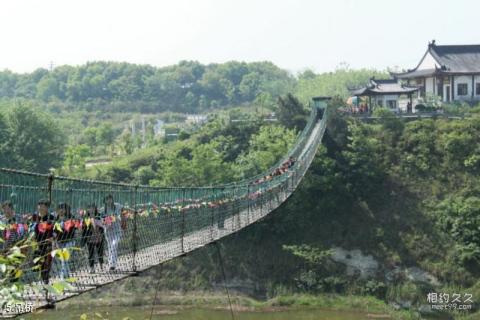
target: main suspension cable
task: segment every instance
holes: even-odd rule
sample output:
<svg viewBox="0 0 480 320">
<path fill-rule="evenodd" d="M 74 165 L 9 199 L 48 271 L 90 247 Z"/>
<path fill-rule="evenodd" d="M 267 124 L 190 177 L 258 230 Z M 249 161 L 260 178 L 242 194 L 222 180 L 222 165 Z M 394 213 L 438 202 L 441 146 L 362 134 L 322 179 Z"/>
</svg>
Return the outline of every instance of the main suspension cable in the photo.
<svg viewBox="0 0 480 320">
<path fill-rule="evenodd" d="M 155 292 L 154 299 L 152 302 L 152 306 L 150 315 L 149 320 L 151 320 L 153 315 L 155 304 L 156 304 L 157 296 L 160 287 L 161 281 L 161 276 L 163 269 L 163 262 L 161 265 L 160 263 L 159 270 L 160 268 L 159 273 L 160 275 L 157 280 L 157 284 Z"/>
<path fill-rule="evenodd" d="M 220 247 L 217 241 L 214 242 L 216 246 L 220 264 L 223 276 L 224 283 L 224 287 L 226 292 L 229 304 L 231 315 L 232 320 L 235 320 L 235 318 L 231 300 L 229 292 L 226 281 L 226 275 L 223 260 L 220 249 Z"/>
</svg>

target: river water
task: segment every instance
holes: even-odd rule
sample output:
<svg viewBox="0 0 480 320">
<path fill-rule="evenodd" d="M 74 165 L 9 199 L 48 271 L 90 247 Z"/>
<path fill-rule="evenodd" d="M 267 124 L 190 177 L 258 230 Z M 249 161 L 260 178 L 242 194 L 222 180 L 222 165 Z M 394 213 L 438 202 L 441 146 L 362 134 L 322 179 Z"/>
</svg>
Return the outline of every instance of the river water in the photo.
<svg viewBox="0 0 480 320">
<path fill-rule="evenodd" d="M 26 317 L 26 319 L 60 320 L 79 320 L 83 313 L 87 314 L 89 320 L 93 319 L 98 320 L 104 319 L 113 320 L 120 319 L 139 320 L 150 319 L 151 312 L 151 308 L 135 307 L 114 307 L 112 308 L 98 308 L 88 311 L 88 308 L 78 310 L 72 309 L 51 310 L 45 311 Z M 370 320 L 373 318 L 364 313 L 334 311 L 313 309 L 306 309 L 302 310 L 267 311 L 255 312 L 245 311 L 239 312 L 235 312 L 235 319 L 240 320 L 346 320 Z M 231 319 L 230 311 L 226 310 L 221 310 L 201 309 L 197 308 L 180 310 L 173 308 L 163 307 L 154 309 L 151 319 L 170 320 L 220 320 Z M 387 319 L 387 317 L 380 317 L 377 314 L 376 319 Z"/>
</svg>

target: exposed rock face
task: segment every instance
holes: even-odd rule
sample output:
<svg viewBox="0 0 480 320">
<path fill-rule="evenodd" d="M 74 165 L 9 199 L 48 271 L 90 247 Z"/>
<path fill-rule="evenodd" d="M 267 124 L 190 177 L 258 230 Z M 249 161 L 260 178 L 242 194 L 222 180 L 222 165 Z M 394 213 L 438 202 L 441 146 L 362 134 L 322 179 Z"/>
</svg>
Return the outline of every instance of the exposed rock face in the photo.
<svg viewBox="0 0 480 320">
<path fill-rule="evenodd" d="M 358 249 L 348 250 L 338 247 L 331 248 L 331 259 L 336 262 L 346 265 L 347 269 L 347 275 L 352 276 L 358 274 L 361 278 L 366 279 L 375 277 L 380 270 L 380 264 L 370 255 L 365 255 Z M 428 283 L 435 286 L 441 285 L 440 284 L 437 278 L 429 273 L 417 267 L 409 267 L 405 268 L 397 267 L 391 270 L 386 270 L 384 276 L 386 281 L 390 282 L 399 277 L 418 283 Z"/>
<path fill-rule="evenodd" d="M 365 279 L 374 277 L 378 270 L 379 266 L 378 262 L 370 255 L 363 255 L 359 249 L 351 250 L 346 250 L 339 247 L 334 247 L 330 256 L 333 261 L 347 265 L 347 274 L 352 276 L 358 273 L 360 277 Z"/>
<path fill-rule="evenodd" d="M 408 279 L 414 282 L 420 282 L 429 283 L 436 286 L 441 284 L 440 283 L 436 277 L 421 269 L 416 267 L 412 267 L 410 268 L 406 268 L 404 272 L 407 278 Z"/>
</svg>

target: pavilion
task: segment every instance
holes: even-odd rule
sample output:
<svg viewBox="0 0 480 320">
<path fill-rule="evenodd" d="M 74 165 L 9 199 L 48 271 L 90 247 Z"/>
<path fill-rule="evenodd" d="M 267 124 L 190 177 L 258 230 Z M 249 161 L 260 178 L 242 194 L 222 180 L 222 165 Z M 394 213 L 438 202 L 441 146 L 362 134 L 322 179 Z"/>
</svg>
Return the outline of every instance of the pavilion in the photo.
<svg viewBox="0 0 480 320">
<path fill-rule="evenodd" d="M 356 107 L 360 107 L 360 97 L 368 97 L 368 103 L 367 107 L 370 111 L 377 107 L 382 107 L 387 108 L 395 112 L 400 112 L 402 109 L 407 111 L 407 104 L 400 106 L 400 98 L 403 96 L 407 96 L 412 107 L 413 101 L 412 96 L 419 90 L 417 87 L 407 86 L 400 83 L 395 79 L 378 79 L 371 78 L 369 84 L 364 87 L 355 89 L 351 91 L 352 96 L 357 98 Z"/>
</svg>

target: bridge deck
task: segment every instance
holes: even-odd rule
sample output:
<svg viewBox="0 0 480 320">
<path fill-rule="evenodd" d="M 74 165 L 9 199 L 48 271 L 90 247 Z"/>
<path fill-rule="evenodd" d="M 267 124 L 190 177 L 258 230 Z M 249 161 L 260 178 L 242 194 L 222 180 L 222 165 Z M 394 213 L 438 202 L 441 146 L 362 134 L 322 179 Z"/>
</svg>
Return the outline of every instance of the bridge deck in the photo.
<svg viewBox="0 0 480 320">
<path fill-rule="evenodd" d="M 253 207 L 225 220 L 225 228 L 221 229 L 216 224 L 211 227 L 202 229 L 185 235 L 184 240 L 184 251 L 182 251 L 181 238 L 170 241 L 139 250 L 136 254 L 136 258 L 143 262 L 137 269 L 138 273 L 192 251 L 203 247 L 217 240 L 225 237 L 259 220 L 276 208 L 287 198 L 287 194 L 281 195 L 277 204 L 270 203 L 270 207 Z M 55 300 L 58 302 L 122 279 L 126 278 L 136 273 L 132 271 L 132 254 L 119 255 L 118 262 L 118 267 L 115 272 L 100 269 L 98 265 L 95 266 L 95 272 L 91 273 L 87 268 L 73 272 L 72 276 L 77 280 L 73 283 L 74 291 L 66 291 L 62 296 L 57 296 Z M 48 302 L 43 294 L 34 293 L 32 289 L 25 296 L 25 298 L 34 302 L 34 308 L 37 309 L 46 306 Z M 51 278 L 52 282 L 61 280 L 57 275 Z M 38 282 L 33 284 L 42 285 Z"/>
</svg>

